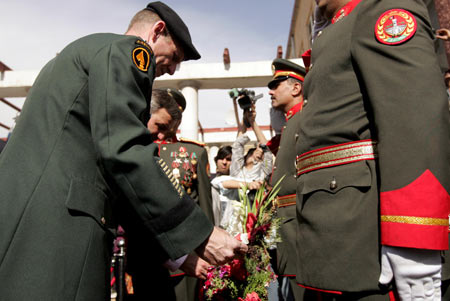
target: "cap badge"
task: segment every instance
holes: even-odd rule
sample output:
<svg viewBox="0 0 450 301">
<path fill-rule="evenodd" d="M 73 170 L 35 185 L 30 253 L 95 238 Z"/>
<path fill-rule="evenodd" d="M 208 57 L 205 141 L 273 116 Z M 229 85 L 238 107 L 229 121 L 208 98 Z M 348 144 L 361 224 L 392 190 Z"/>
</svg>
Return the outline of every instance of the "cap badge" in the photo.
<svg viewBox="0 0 450 301">
<path fill-rule="evenodd" d="M 383 13 L 379 18 L 376 23 L 375 28 L 375 35 L 378 41 L 384 44 L 390 45 L 394 45 L 403 43 L 412 38 L 415 33 L 417 28 L 417 24 L 414 16 L 409 12 L 405 10 L 401 9 L 392 9 Z"/>
<path fill-rule="evenodd" d="M 148 69 L 151 57 L 149 52 L 148 49 L 144 48 L 145 47 L 137 46 L 139 47 L 135 47 L 132 53 L 132 58 L 133 62 L 139 70 L 146 72 Z"/>
</svg>

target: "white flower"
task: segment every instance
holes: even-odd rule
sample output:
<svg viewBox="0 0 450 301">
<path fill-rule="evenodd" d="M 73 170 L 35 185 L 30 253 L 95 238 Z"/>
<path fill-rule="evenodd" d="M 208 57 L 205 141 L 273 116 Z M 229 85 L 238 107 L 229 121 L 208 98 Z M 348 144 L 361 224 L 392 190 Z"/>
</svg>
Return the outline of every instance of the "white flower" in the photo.
<svg viewBox="0 0 450 301">
<path fill-rule="evenodd" d="M 276 243 L 281 241 L 279 238 L 278 234 L 278 230 L 279 226 L 275 223 L 272 223 L 272 224 L 269 229 L 266 236 L 265 235 L 264 240 L 267 245 L 269 249 L 275 249 L 276 247 Z"/>
<path fill-rule="evenodd" d="M 243 243 L 247 245 L 249 242 L 248 238 L 248 234 L 246 233 L 241 233 L 240 235 L 240 239 L 242 242 Z"/>
<path fill-rule="evenodd" d="M 238 201 L 232 200 L 228 205 L 225 210 L 224 215 L 220 223 L 220 226 L 233 236 L 239 235 L 244 232 L 243 227 L 245 208 L 243 208 L 243 204 Z"/>
</svg>

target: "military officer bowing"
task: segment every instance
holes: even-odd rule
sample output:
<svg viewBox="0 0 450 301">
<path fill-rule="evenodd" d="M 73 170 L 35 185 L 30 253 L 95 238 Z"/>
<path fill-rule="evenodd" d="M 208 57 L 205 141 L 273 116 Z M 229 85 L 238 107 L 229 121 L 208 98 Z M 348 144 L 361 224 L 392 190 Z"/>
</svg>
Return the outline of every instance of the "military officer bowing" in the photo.
<svg viewBox="0 0 450 301">
<path fill-rule="evenodd" d="M 201 58 L 193 45 L 187 26 L 173 10 L 161 2 L 152 2 L 133 18 L 125 35 L 103 33 L 86 36 L 70 44 L 43 68 L 29 93 L 14 131 L 0 157 L 0 297 L 5 300 L 106 300 L 109 296 L 109 228 L 114 227 L 116 218 L 127 219 L 116 206 L 127 204 L 136 215 L 136 221 L 150 233 L 145 239 L 151 240 L 154 246 L 161 249 L 162 258 L 174 260 L 196 249 L 198 255 L 212 263 L 219 263 L 231 259 L 236 252 L 245 251 L 246 247 L 220 229 L 214 227 L 207 217 L 178 184 L 170 181 L 171 174 L 163 160 L 157 157 L 158 146 L 153 143 L 146 126 L 149 116 L 149 100 L 154 78 L 165 73 L 173 74 L 177 65 L 182 61 Z"/>
</svg>

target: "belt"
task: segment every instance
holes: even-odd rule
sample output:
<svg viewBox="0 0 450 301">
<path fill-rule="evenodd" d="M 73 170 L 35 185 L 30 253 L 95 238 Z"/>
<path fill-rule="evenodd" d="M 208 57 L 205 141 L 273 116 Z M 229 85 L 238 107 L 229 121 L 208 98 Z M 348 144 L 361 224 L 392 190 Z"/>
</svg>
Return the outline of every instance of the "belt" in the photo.
<svg viewBox="0 0 450 301">
<path fill-rule="evenodd" d="M 376 158 L 376 142 L 369 139 L 367 140 L 363 140 L 340 144 L 322 148 L 307 152 L 296 157 L 297 176 L 314 170 L 333 166 L 346 164 L 358 161 L 367 160 L 372 160 Z"/>
<path fill-rule="evenodd" d="M 290 195 L 280 196 L 277 197 L 277 206 L 278 208 L 285 207 L 293 205 L 296 205 L 296 195 L 294 194 Z"/>
</svg>

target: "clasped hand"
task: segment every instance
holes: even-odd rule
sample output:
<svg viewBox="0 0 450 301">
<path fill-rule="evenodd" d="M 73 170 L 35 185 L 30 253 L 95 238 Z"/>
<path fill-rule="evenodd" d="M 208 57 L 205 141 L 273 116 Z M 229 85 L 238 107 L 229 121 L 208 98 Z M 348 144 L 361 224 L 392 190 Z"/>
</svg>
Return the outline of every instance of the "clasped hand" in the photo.
<svg viewBox="0 0 450 301">
<path fill-rule="evenodd" d="M 246 253 L 248 249 L 247 245 L 244 244 L 229 234 L 224 230 L 214 226 L 214 230 L 206 241 L 196 249 L 196 253 L 203 259 L 213 265 L 220 265 L 229 262 L 235 258 Z"/>
</svg>

